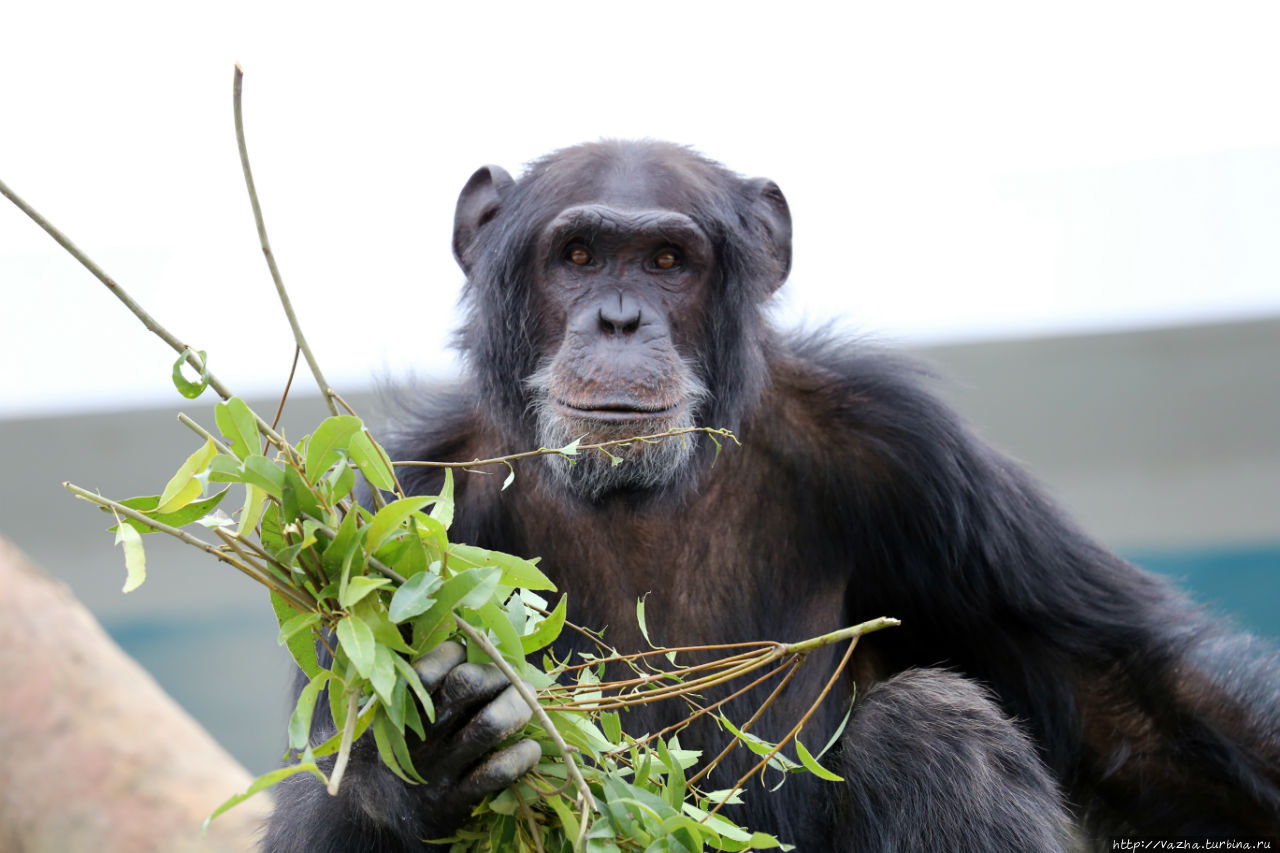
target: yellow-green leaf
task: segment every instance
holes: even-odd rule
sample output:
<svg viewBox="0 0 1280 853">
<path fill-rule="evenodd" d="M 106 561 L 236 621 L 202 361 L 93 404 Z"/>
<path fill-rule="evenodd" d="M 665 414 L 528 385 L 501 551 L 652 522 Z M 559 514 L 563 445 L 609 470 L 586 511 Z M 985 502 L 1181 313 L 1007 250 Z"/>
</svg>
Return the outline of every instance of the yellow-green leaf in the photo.
<svg viewBox="0 0 1280 853">
<path fill-rule="evenodd" d="M 797 754 L 803 766 L 816 776 L 829 781 L 838 782 L 844 781 L 842 777 L 821 766 L 797 737 L 794 741 Z"/>
<path fill-rule="evenodd" d="M 375 514 L 369 525 L 365 548 L 370 552 L 376 552 L 379 546 L 398 530 L 403 522 L 411 515 L 429 503 L 435 501 L 434 497 L 421 496 L 400 499 L 386 505 Z"/>
<path fill-rule="evenodd" d="M 139 587 L 146 579 L 146 566 L 144 549 L 141 537 L 137 530 L 126 524 L 120 524 L 117 529 L 115 543 L 123 545 L 127 572 L 127 577 L 123 589 L 123 593 L 128 593 Z"/>
<path fill-rule="evenodd" d="M 202 494 L 203 488 L 196 476 L 204 471 L 217 453 L 216 447 L 211 439 L 207 439 L 204 445 L 192 454 L 188 458 L 170 480 L 163 491 L 155 511 L 159 514 L 171 513 L 192 502 Z"/>
<path fill-rule="evenodd" d="M 218 428 L 230 442 L 233 453 L 242 460 L 253 454 L 259 453 L 261 449 L 261 441 L 256 420 L 252 412 L 244 401 L 236 396 L 215 405 L 215 418 Z"/>
<path fill-rule="evenodd" d="M 244 537 L 246 533 L 255 530 L 265 508 L 267 493 L 256 485 L 245 483 L 246 497 L 244 505 L 241 511 L 239 523 L 236 530 L 236 537 Z"/>
</svg>

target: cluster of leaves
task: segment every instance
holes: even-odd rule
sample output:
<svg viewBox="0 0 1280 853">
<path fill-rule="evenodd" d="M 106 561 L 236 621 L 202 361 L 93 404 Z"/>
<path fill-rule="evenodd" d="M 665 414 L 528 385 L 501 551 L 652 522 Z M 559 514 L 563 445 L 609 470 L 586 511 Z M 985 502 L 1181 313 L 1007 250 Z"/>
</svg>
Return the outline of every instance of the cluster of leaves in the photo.
<svg viewBox="0 0 1280 853">
<path fill-rule="evenodd" d="M 448 639 L 462 639 L 475 663 L 500 658 L 511 675 L 534 687 L 543 709 L 519 736 L 539 740 L 544 757 L 534 771 L 511 788 L 483 803 L 453 840 L 456 852 L 486 850 L 697 851 L 784 848 L 778 839 L 741 828 L 717 812 L 723 803 L 739 801 L 740 788 L 706 793 L 691 783 L 689 771 L 700 755 L 679 745 L 678 726 L 640 739 L 623 733 L 618 710 L 632 703 L 686 697 L 773 663 L 775 673 L 799 663 L 809 646 L 759 643 L 718 663 L 677 667 L 674 650 L 662 650 L 668 669 L 650 667 L 655 651 L 623 656 L 603 645 L 579 665 L 556 661 L 548 648 L 566 627 L 566 597 L 552 608 L 540 594 L 555 588 L 533 561 L 448 540 L 454 510 L 452 470 L 447 470 L 438 496 L 403 496 L 390 459 L 353 414 L 330 417 L 294 446 L 262 436 L 259 418 L 235 396 L 214 408 L 221 440 L 209 433 L 158 494 L 115 502 L 71 488 L 117 515 L 116 540 L 125 546 L 127 592 L 140 586 L 146 571 L 141 535 L 158 531 L 180 534 L 269 588 L 283 643 L 308 678 L 287 727 L 292 763 L 258 778 L 249 789 L 225 802 L 213 816 L 294 773 L 311 772 L 336 792 L 353 740 L 370 730 L 382 762 L 409 784 L 423 781 L 410 757 L 409 736 L 423 737 L 435 710 L 411 662 Z M 797 740 L 798 763 L 718 714 L 718 703 L 693 714 L 709 713 L 767 764 L 789 772 L 811 772 L 835 780 Z M 339 731 L 323 745 L 309 743 L 312 717 L 323 694 Z M 231 490 L 220 483 L 243 486 L 243 503 L 234 519 L 218 508 Z M 632 666 L 638 676 L 613 685 L 601 682 L 607 664 Z M 208 527 L 222 542 L 217 547 L 176 529 L 189 523 Z M 354 500 L 358 474 L 368 482 L 371 507 Z M 316 759 L 338 754 L 328 777 Z M 573 456 L 578 446 L 546 451 Z"/>
<path fill-rule="evenodd" d="M 440 495 L 407 497 L 395 479 L 395 466 L 354 414 L 342 415 L 297 322 L 269 245 L 245 146 L 241 106 L 242 71 L 236 67 L 233 91 L 237 142 L 261 246 L 294 337 L 334 415 L 293 446 L 209 373 L 206 353 L 192 351 L 156 321 L 60 231 L 0 181 L 0 192 L 45 230 L 177 353 L 173 382 L 188 399 L 211 387 L 223 400 L 214 411 L 221 440 L 181 415 L 204 440 L 157 495 L 114 501 L 68 483 L 67 489 L 117 516 L 116 537 L 125 550 L 127 593 L 146 580 L 145 533 L 163 532 L 211 554 L 269 588 L 283 643 L 308 679 L 288 725 L 291 764 L 262 776 L 218 808 L 210 818 L 295 773 L 312 773 L 337 794 L 354 739 L 371 732 L 382 762 L 409 784 L 423 781 L 411 760 L 408 736 L 423 737 L 435 717 L 432 703 L 411 662 L 449 638 L 464 641 L 469 660 L 497 664 L 530 704 L 535 718 L 518 736 L 539 740 L 544 757 L 532 772 L 478 806 L 453 841 L 453 853 L 473 851 L 669 851 L 787 848 L 775 838 L 741 828 L 718 812 L 739 799 L 743 785 L 769 767 L 838 781 L 796 737 L 835 682 L 862 634 L 898 623 L 883 618 L 797 643 L 768 642 L 619 654 L 602 643 L 582 664 L 556 660 L 547 650 L 565 628 L 591 633 L 567 622 L 564 596 L 553 609 L 539 594 L 555 588 L 533 561 L 448 540 L 454 507 L 450 470 Z M 848 643 L 843 659 L 806 715 L 777 743 L 767 743 L 748 731 L 812 650 L 835 643 Z M 504 464 L 515 476 L 514 461 L 535 455 L 597 452 L 622 465 L 610 447 L 703 433 L 716 444 L 731 432 L 698 427 L 596 444 L 572 444 L 468 464 Z M 623 733 L 619 709 L 659 700 L 682 701 L 692 712 L 677 724 L 639 738 Z M 680 747 L 679 731 L 699 716 L 710 716 L 733 736 L 728 747 L 690 775 L 700 753 Z M 707 792 L 697 785 L 738 744 L 761 758 L 731 789 Z M 775 677 L 779 682 L 751 719 L 737 726 L 719 711 L 726 702 Z M 324 744 L 310 744 L 311 720 L 323 693 L 339 731 Z M 722 687 L 761 670 L 768 671 L 717 701 L 702 705 L 701 690 Z M 720 650 L 727 655 L 695 666 L 676 665 L 677 652 Z M 244 490 L 237 520 L 218 509 L 233 485 Z M 606 666 L 631 667 L 636 677 L 605 683 Z M 212 544 L 184 529 L 196 523 L 212 530 L 221 544 Z M 368 483 L 369 507 L 354 499 L 358 475 Z M 331 754 L 336 758 L 327 776 L 317 761 Z M 200 372 L 198 382 L 182 376 L 183 363 Z M 798 762 L 781 755 L 793 743 Z M 652 659 L 667 659 L 669 669 L 654 668 Z M 540 651 L 542 668 L 529 662 Z"/>
</svg>

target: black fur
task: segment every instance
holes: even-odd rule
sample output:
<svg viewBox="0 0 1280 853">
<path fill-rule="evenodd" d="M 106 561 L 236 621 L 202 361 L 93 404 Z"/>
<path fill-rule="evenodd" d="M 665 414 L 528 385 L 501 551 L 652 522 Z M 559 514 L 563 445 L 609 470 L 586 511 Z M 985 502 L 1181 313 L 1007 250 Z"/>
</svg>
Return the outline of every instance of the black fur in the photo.
<svg viewBox="0 0 1280 853">
<path fill-rule="evenodd" d="M 753 786 L 735 817 L 809 851 L 1013 851 L 1103 847 L 1109 834 L 1280 834 L 1280 704 L 1273 657 L 1251 640 L 1222 635 L 1169 585 L 1110 554 L 1077 529 L 1017 466 L 979 441 L 926 388 L 929 379 L 916 364 L 869 346 L 824 334 L 781 336 L 769 327 L 761 307 L 790 267 L 790 220 L 776 186 L 741 178 L 687 150 L 660 143 L 598 143 L 543 157 L 517 182 L 483 175 L 485 215 L 459 227 L 454 243 L 467 274 L 466 322 L 458 338 L 469 372 L 456 386 L 418 395 L 393 446 L 395 459 L 469 460 L 535 447 L 536 417 L 521 383 L 555 352 L 563 332 L 548 307 L 546 259 L 536 255 L 540 230 L 565 207 L 624 189 L 692 218 L 715 245 L 716 269 L 705 285 L 708 308 L 696 339 L 679 345 L 713 395 L 696 422 L 738 430 L 743 447 L 726 449 L 712 468 L 710 446 L 663 488 L 616 491 L 594 500 L 567 491 L 546 471 L 556 460 L 525 462 L 510 490 L 500 491 L 501 476 L 464 475 L 457 483 L 456 539 L 544 559 L 543 565 L 570 598 L 572 620 L 607 631 L 618 648 L 641 648 L 633 603 L 646 592 L 650 634 L 667 645 L 806 637 L 883 615 L 901 618 L 902 627 L 865 638 L 853 659 L 858 703 L 832 762 L 848 779 L 843 785 L 797 776 L 773 795 Z M 388 819 L 378 822 L 348 801 L 328 803 L 305 778 L 284 793 L 273 837 L 302 837 L 315 850 L 373 849 L 378 838 L 397 839 L 377 849 L 412 849 L 423 820 L 403 787 L 374 766 L 361 776 Z M 758 730 L 776 738 L 808 707 L 836 658 L 816 653 Z M 806 727 L 803 740 L 817 747 L 834 730 L 856 686 L 846 682 Z M 648 708 L 623 720 L 628 731 L 651 731 L 682 709 Z M 402 483 L 414 494 L 438 491 L 439 475 L 424 469 L 401 469 Z M 684 735 L 685 744 L 712 749 L 721 736 L 705 726 Z M 739 755 L 710 787 L 728 787 L 748 758 Z"/>
</svg>

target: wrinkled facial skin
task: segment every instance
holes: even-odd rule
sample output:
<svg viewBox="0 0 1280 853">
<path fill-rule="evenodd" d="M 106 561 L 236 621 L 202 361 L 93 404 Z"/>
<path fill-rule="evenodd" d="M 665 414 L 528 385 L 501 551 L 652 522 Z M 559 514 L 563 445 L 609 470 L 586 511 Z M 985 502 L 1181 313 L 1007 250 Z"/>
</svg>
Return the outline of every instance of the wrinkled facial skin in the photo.
<svg viewBox="0 0 1280 853">
<path fill-rule="evenodd" d="M 561 446 L 585 435 L 584 444 L 692 427 L 706 390 L 690 360 L 708 299 L 715 258 L 710 240 L 688 216 L 670 210 L 628 209 L 597 203 L 568 207 L 548 223 L 538 240 L 536 285 L 539 313 L 548 327 L 564 331 L 556 351 L 526 383 L 536 407 L 540 442 L 547 447 Z M 579 493 L 592 498 L 619 488 L 648 488 L 670 481 L 692 453 L 696 442 L 690 437 L 609 450 L 627 461 L 620 466 L 599 452 L 583 453 L 573 466 L 558 458 L 550 461 L 558 479 Z"/>
</svg>

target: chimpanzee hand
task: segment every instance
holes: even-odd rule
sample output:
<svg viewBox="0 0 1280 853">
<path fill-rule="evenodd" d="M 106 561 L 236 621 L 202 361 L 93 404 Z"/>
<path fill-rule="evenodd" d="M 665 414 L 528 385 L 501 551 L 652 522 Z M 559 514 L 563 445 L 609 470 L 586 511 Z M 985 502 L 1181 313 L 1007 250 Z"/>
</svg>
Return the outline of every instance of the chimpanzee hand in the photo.
<svg viewBox="0 0 1280 853">
<path fill-rule="evenodd" d="M 437 720 L 427 725 L 424 739 L 408 736 L 413 766 L 428 783 L 413 790 L 422 800 L 422 814 L 429 828 L 428 837 L 442 837 L 453 833 L 482 798 L 506 787 L 535 766 L 542 754 L 538 744 L 527 738 L 495 753 L 495 746 L 529 722 L 532 711 L 496 666 L 465 663 L 465 652 L 459 644 L 448 641 L 414 663 L 425 688 L 432 694 Z"/>
</svg>

